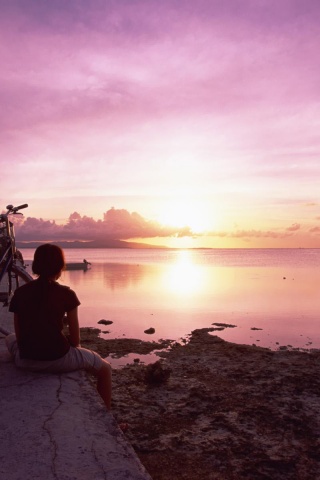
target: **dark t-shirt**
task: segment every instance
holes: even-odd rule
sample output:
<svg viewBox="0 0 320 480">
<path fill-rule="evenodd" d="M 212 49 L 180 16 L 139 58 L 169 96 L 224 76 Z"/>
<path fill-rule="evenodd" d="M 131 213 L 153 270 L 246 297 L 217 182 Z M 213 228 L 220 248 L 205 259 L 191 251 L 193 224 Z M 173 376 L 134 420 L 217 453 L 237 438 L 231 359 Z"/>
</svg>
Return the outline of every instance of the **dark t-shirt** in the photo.
<svg viewBox="0 0 320 480">
<path fill-rule="evenodd" d="M 10 304 L 9 310 L 18 314 L 18 326 L 19 332 L 18 345 L 21 358 L 25 358 L 37 360 L 54 360 L 63 356 L 67 353 L 70 347 L 68 340 L 62 331 L 64 314 L 76 308 L 80 303 L 74 291 L 68 287 L 60 285 L 57 282 L 38 279 L 19 287 L 15 292 Z"/>
</svg>

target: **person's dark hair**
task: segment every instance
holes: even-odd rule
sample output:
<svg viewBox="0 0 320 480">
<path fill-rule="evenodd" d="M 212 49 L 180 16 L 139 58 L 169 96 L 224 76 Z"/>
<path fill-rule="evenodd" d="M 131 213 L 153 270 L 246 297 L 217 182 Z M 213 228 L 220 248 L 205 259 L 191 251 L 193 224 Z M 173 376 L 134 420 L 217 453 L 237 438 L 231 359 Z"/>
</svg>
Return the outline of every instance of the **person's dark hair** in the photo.
<svg viewBox="0 0 320 480">
<path fill-rule="evenodd" d="M 65 268 L 65 260 L 63 250 L 59 246 L 51 244 L 43 244 L 37 248 L 34 255 L 34 259 L 32 265 L 32 269 L 33 273 L 43 278 L 48 278 L 56 276 Z"/>
</svg>

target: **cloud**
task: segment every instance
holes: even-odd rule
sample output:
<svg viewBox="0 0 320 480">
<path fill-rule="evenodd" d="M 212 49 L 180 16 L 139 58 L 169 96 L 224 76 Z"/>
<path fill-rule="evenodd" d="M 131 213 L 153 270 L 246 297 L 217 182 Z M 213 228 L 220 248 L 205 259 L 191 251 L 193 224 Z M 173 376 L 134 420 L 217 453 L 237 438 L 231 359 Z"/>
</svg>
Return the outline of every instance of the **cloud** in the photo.
<svg viewBox="0 0 320 480">
<path fill-rule="evenodd" d="M 210 232 L 209 235 L 215 237 L 220 237 L 244 239 L 255 238 L 265 238 L 280 239 L 289 237 L 294 234 L 289 230 L 285 231 L 279 231 L 265 230 L 267 231 L 259 230 L 252 229 L 250 230 L 237 230 L 233 232 Z"/>
<path fill-rule="evenodd" d="M 18 224 L 14 221 L 15 224 L 16 236 L 19 241 L 44 241 L 55 240 L 59 239 L 62 231 L 62 226 L 58 225 L 53 221 L 47 221 L 42 219 L 38 219 L 33 217 L 28 217 L 22 222 L 20 219 Z"/>
<path fill-rule="evenodd" d="M 74 196 L 150 194 L 177 191 L 209 191 L 219 188 L 231 196 L 240 189 L 254 191 L 269 202 L 295 191 L 307 200 L 317 198 L 313 180 L 319 176 L 319 109 L 318 94 L 320 78 L 319 45 L 319 4 L 315 1 L 270 0 L 266 1 L 242 0 L 199 0 L 195 2 L 171 0 L 92 0 L 65 1 L 11 0 L 1 2 L 0 41 L 3 46 L 0 61 L 0 100 L 2 112 L 0 123 L 2 192 L 3 198 L 21 194 L 23 198 Z M 115 233 L 158 231 L 160 227 L 131 218 L 116 232 L 101 219 L 101 225 L 86 218 L 64 227 L 42 223 L 32 226 L 51 235 L 79 235 Z M 47 218 L 57 218 L 49 210 Z"/>
<path fill-rule="evenodd" d="M 309 230 L 311 233 L 319 234 L 320 232 L 320 227 L 318 226 L 316 227 L 314 227 Z"/>
<path fill-rule="evenodd" d="M 234 231 L 214 231 L 195 234 L 188 225 L 181 228 L 170 227 L 147 219 L 136 212 L 131 213 L 127 210 L 112 208 L 105 212 L 102 219 L 95 220 L 91 217 L 74 212 L 69 217 L 67 222 L 61 226 L 54 221 L 29 217 L 25 219 L 19 217 L 15 223 L 17 239 L 22 242 L 75 241 L 81 241 L 85 242 L 94 241 L 102 242 L 110 240 L 129 240 L 137 238 L 142 239 L 173 237 L 179 238 L 184 237 L 214 237 L 240 239 L 282 239 L 290 237 L 302 227 L 297 222 L 283 230 L 243 230 L 239 229 Z M 315 227 L 309 231 L 314 234 L 320 232 L 320 227 Z"/>
<path fill-rule="evenodd" d="M 115 240 L 127 240 L 133 238 L 169 237 L 174 236 L 180 237 L 193 235 L 192 231 L 188 227 L 178 228 L 163 226 L 156 222 L 147 220 L 135 212 L 131 213 L 124 209 L 118 209 L 112 208 L 105 213 L 102 220 L 95 220 L 91 217 L 85 216 L 81 216 L 77 211 L 70 215 L 67 223 L 63 225 L 56 224 L 55 221 L 50 221 L 28 217 L 23 222 L 19 219 L 19 224 L 16 225 L 16 234 L 19 241 L 91 241 Z"/>
<path fill-rule="evenodd" d="M 287 228 L 286 231 L 291 232 L 292 232 L 296 231 L 300 229 L 301 225 L 297 223 L 293 224 L 292 225 L 292 226 Z"/>
<path fill-rule="evenodd" d="M 256 230 L 252 229 L 254 230 L 241 230 L 234 233 L 232 233 L 228 236 L 235 238 L 272 238 L 274 239 L 285 238 L 292 235 L 292 233 L 281 232 L 275 231 L 269 231 L 271 230 L 265 231 Z"/>
</svg>

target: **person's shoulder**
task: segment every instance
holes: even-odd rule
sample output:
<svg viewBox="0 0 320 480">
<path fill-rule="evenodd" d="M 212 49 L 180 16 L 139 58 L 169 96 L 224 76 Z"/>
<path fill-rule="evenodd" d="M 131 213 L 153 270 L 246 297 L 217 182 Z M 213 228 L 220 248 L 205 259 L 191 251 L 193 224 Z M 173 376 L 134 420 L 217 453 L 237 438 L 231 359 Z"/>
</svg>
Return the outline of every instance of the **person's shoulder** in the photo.
<svg viewBox="0 0 320 480">
<path fill-rule="evenodd" d="M 15 303 L 20 302 L 24 302 L 29 298 L 33 297 L 34 296 L 34 292 L 36 292 L 37 282 L 34 280 L 32 281 L 24 284 L 15 289 L 10 304 L 14 305 Z"/>
<path fill-rule="evenodd" d="M 36 280 L 32 280 L 32 281 L 26 283 L 20 286 L 15 290 L 14 294 L 22 294 L 29 291 L 35 289 L 33 288 L 37 288 L 37 282 Z"/>
<path fill-rule="evenodd" d="M 69 286 L 65 285 L 61 285 L 60 283 L 56 282 L 54 282 L 54 288 L 60 289 L 58 290 L 61 292 L 63 292 L 67 294 L 71 292 L 72 293 L 74 294 L 75 293 Z"/>
<path fill-rule="evenodd" d="M 72 290 L 69 286 L 63 285 L 60 284 L 56 282 L 56 286 L 59 298 L 64 299 L 64 300 L 68 305 L 72 304 L 74 307 L 80 305 L 80 300 L 79 300 L 77 295 L 74 290 Z"/>
<path fill-rule="evenodd" d="M 66 291 L 71 290 L 69 286 L 65 285 L 63 285 L 55 281 L 56 282 L 53 282 L 54 289 L 55 288 L 57 288 L 61 290 L 62 292 L 62 290 Z"/>
</svg>

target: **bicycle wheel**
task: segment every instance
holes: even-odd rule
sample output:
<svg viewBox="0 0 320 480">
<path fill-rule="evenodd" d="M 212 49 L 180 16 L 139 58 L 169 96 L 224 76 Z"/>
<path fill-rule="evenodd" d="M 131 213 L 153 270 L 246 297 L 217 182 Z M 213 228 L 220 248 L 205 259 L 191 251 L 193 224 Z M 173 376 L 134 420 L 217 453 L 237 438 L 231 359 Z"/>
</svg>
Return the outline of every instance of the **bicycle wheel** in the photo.
<svg viewBox="0 0 320 480">
<path fill-rule="evenodd" d="M 0 299 L 0 303 L 3 303 L 3 306 L 7 306 L 9 302 L 12 292 L 12 257 L 10 256 L 6 258 L 4 262 L 2 262 L 1 269 L 1 280 Z"/>
<path fill-rule="evenodd" d="M 21 266 L 14 264 L 7 270 L 7 287 L 5 291 L 0 291 L 0 303 L 3 303 L 3 306 L 8 306 L 14 290 L 24 283 L 28 283 L 33 280 L 30 274 Z"/>
<path fill-rule="evenodd" d="M 20 284 L 20 280 L 22 280 L 23 283 L 28 283 L 33 280 L 32 276 L 25 270 L 25 268 L 16 264 L 13 264 L 11 269 L 15 276 L 16 282 L 16 288 L 18 288 Z"/>
</svg>

